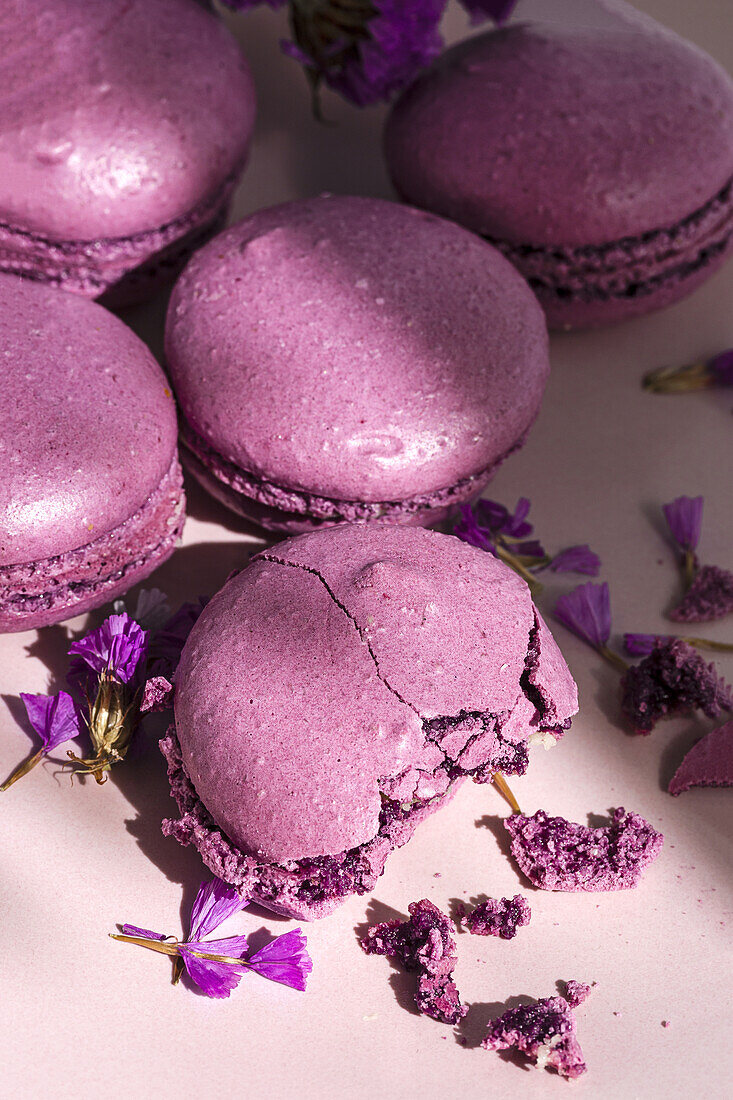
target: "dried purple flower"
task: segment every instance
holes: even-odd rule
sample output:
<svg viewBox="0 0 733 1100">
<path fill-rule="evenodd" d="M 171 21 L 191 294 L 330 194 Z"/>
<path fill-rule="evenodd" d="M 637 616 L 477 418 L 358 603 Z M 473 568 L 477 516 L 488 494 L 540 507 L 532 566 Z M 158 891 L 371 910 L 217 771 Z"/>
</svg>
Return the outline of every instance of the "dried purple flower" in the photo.
<svg viewBox="0 0 733 1100">
<path fill-rule="evenodd" d="M 496 554 L 496 547 L 488 527 L 481 526 L 478 522 L 471 506 L 463 503 L 460 507 L 461 518 L 454 526 L 453 532 L 457 537 L 473 546 L 491 553 Z"/>
<path fill-rule="evenodd" d="M 143 666 L 147 655 L 148 634 L 124 611 L 122 614 L 109 616 L 100 627 L 72 643 L 68 654 L 80 657 L 98 676 L 103 674 L 123 684 L 130 683 Z"/>
<path fill-rule="evenodd" d="M 575 1009 L 587 999 L 591 991 L 591 985 L 587 983 L 574 980 L 569 980 L 563 983 L 565 987 L 565 997 L 571 1009 Z"/>
<path fill-rule="evenodd" d="M 423 899 L 408 905 L 410 916 L 407 921 L 394 920 L 371 926 L 360 942 L 366 954 L 380 954 L 397 958 L 407 971 L 418 971 L 418 987 L 414 998 L 420 1011 L 442 1022 L 455 1024 L 465 1015 L 467 1008 L 462 1005 L 452 976 L 457 960 L 456 944 L 451 920 L 429 900 Z"/>
<path fill-rule="evenodd" d="M 531 505 L 530 499 L 521 497 L 518 501 L 514 513 L 510 513 L 507 508 L 498 502 L 485 499 L 479 500 L 476 507 L 480 517 L 493 533 L 506 535 L 512 538 L 521 539 L 531 535 L 534 527 L 527 520 Z"/>
<path fill-rule="evenodd" d="M 504 825 L 510 834 L 512 853 L 521 871 L 539 889 L 568 892 L 585 891 L 604 891 L 636 887 L 643 870 L 658 856 L 663 843 L 663 836 L 655 831 L 643 818 L 620 808 L 615 811 L 610 825 L 602 828 L 591 828 L 556 817 L 550 817 L 541 809 L 531 816 L 515 814 L 504 820 Z"/>
<path fill-rule="evenodd" d="M 683 393 L 708 388 L 733 386 L 733 349 L 728 349 L 707 360 L 698 361 L 679 368 L 661 368 L 648 373 L 642 381 L 643 388 L 656 393 Z"/>
<path fill-rule="evenodd" d="M 214 931 L 229 917 L 247 905 L 249 900 L 241 896 L 231 887 L 218 879 L 201 884 L 191 911 L 189 938 L 185 941 L 176 941 L 157 933 L 130 925 L 122 925 L 122 935 L 111 935 L 114 939 L 137 944 L 181 960 L 191 978 L 208 997 L 225 998 L 238 985 L 246 970 L 253 970 L 269 979 L 299 990 L 305 990 L 307 976 L 313 966 L 306 948 L 306 940 L 299 928 L 273 940 L 249 958 L 245 957 L 248 947 L 247 936 L 234 936 L 208 941 L 202 938 Z"/>
<path fill-rule="evenodd" d="M 696 786 L 725 787 L 733 786 L 733 720 L 709 732 L 688 751 L 674 775 L 668 787 L 669 793 L 676 796 Z"/>
<path fill-rule="evenodd" d="M 697 570 L 681 603 L 669 613 L 669 618 L 677 622 L 702 622 L 713 621 L 733 613 L 733 573 L 715 566 L 701 566 Z"/>
<path fill-rule="evenodd" d="M 552 997 L 527 1005 L 522 1005 L 508 1011 L 501 1017 L 492 1021 L 482 1045 L 485 1049 L 494 1050 L 516 1049 L 534 1061 L 539 1068 L 554 1067 L 560 1075 L 573 1079 L 581 1076 L 587 1069 L 576 1035 L 576 1022 L 568 1001 L 561 997 Z"/>
<path fill-rule="evenodd" d="M 481 903 L 463 919 L 463 926 L 472 934 L 484 936 L 497 936 L 507 940 L 515 937 L 517 928 L 530 923 L 531 911 L 526 899 L 520 895 L 516 895 L 512 898 L 488 899 Z"/>
<path fill-rule="evenodd" d="M 607 581 L 600 584 L 589 582 L 576 588 L 558 598 L 555 607 L 555 616 L 564 625 L 622 671 L 626 670 L 626 662 L 608 646 L 611 630 L 610 596 Z"/>
<path fill-rule="evenodd" d="M 30 724 L 42 741 L 42 748 L 32 755 L 14 771 L 5 783 L 0 786 L 0 791 L 6 790 L 39 763 L 42 758 L 63 743 L 79 736 L 82 732 L 78 714 L 72 697 L 66 691 L 61 691 L 57 694 L 50 696 L 41 694 L 37 695 L 21 693 L 20 697 L 23 701 Z"/>
<path fill-rule="evenodd" d="M 601 561 L 597 554 L 592 551 L 587 544 L 572 546 L 561 552 L 549 561 L 546 567 L 555 572 L 573 572 L 596 577 L 600 571 Z"/>
<path fill-rule="evenodd" d="M 638 665 L 629 667 L 621 681 L 622 695 L 622 709 L 636 733 L 648 735 L 658 720 L 668 714 L 694 709 L 702 710 L 708 717 L 715 717 L 725 709 L 733 709 L 733 692 L 718 675 L 714 665 L 706 663 L 693 647 L 679 638 L 658 644 Z"/>
<path fill-rule="evenodd" d="M 507 22 L 517 4 L 517 0 L 459 0 L 462 5 L 470 15 L 472 24 L 477 24 L 489 18 L 500 26 Z"/>
<path fill-rule="evenodd" d="M 676 640 L 677 636 L 630 633 L 624 633 L 624 648 L 629 655 L 638 656 L 647 656 L 659 645 L 664 645 Z M 716 641 L 704 638 L 687 636 L 678 639 L 698 649 L 708 649 L 723 652 L 733 652 L 733 644 Z"/>
<path fill-rule="evenodd" d="M 697 547 L 700 538 L 704 500 L 702 496 L 692 498 L 681 496 L 662 506 L 663 512 L 668 525 L 671 536 L 679 548 L 686 553 L 694 551 Z"/>
</svg>

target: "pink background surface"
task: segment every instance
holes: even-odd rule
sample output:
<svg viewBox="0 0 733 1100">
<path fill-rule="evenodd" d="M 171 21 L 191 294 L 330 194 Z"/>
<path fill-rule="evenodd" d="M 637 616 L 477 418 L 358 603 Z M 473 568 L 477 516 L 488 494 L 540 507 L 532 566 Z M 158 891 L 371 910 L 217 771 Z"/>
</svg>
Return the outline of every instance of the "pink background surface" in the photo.
<svg viewBox="0 0 733 1100">
<path fill-rule="evenodd" d="M 231 1094 L 313 1098 L 561 1096 L 569 1089 L 596 1098 L 726 1095 L 729 1091 L 730 875 L 731 791 L 699 789 L 672 800 L 665 787 L 683 753 L 713 723 L 692 717 L 670 720 L 645 739 L 627 736 L 619 722 L 616 673 L 558 625 L 556 634 L 580 687 L 581 711 L 565 741 L 551 753 L 536 749 L 528 776 L 512 783 L 525 812 L 544 809 L 580 821 L 620 804 L 640 812 L 667 835 L 663 853 L 635 891 L 593 895 L 544 894 L 527 887 L 506 857 L 496 826 L 506 807 L 491 788 L 465 785 L 448 807 L 421 826 L 411 844 L 393 855 L 372 896 L 352 899 L 332 917 L 306 928 L 315 967 L 305 996 L 250 975 L 228 1001 L 211 1001 L 171 982 L 168 961 L 106 938 L 123 920 L 178 935 L 203 870 L 198 858 L 160 835 L 159 821 L 171 810 L 162 761 L 154 744 L 116 770 L 106 786 L 74 781 L 47 763 L 1 798 L 0 958 L 3 1024 L 1 1095 L 11 1097 L 223 1097 Z M 733 344 L 733 263 L 690 299 L 663 314 L 594 333 L 552 338 L 553 373 L 542 414 L 526 446 L 497 476 L 490 494 L 511 505 L 520 494 L 531 496 L 537 532 L 551 550 L 586 540 L 602 556 L 617 632 L 669 630 L 662 613 L 678 591 L 673 559 L 659 532 L 659 504 L 683 493 L 706 496 L 702 560 L 732 567 L 731 391 L 665 398 L 642 394 L 638 383 L 645 369 L 690 360 Z M 328 190 L 390 195 L 379 153 L 380 108 L 360 112 L 326 96 L 326 114 L 339 125 L 324 128 L 312 122 L 301 76 L 276 50 L 284 22 L 267 9 L 235 21 L 258 82 L 261 106 L 252 162 L 237 197 L 237 216 L 269 202 Z M 411 982 L 382 959 L 365 957 L 356 944 L 355 927 L 426 895 L 440 906 L 484 892 L 500 897 L 520 890 L 531 900 L 533 920 L 512 942 L 461 935 L 456 979 L 470 1010 L 458 1034 L 411 1011 Z M 567 977 L 598 983 L 577 1018 L 589 1074 L 573 1086 L 546 1072 L 527 1072 L 476 1046 L 488 1020 L 516 995 L 547 996 Z M 184 546 L 153 579 L 173 603 L 216 589 L 232 568 L 243 564 L 255 539 L 236 520 L 192 486 Z M 31 747 L 17 716 L 17 692 L 56 690 L 66 667 L 67 632 L 83 626 L 81 619 L 38 633 L 0 637 L 0 774 L 7 775 Z M 733 69 L 729 0 L 644 0 L 643 9 L 691 38 Z M 238 914 L 221 933 L 287 930 L 288 924 L 257 910 Z M 163 299 L 126 317 L 159 350 Z M 590 0 L 527 2 L 521 10 L 588 11 Z M 539 605 L 549 612 L 557 594 L 577 582 L 559 578 L 549 584 Z M 709 637 L 733 641 L 733 619 L 704 628 Z M 456 11 L 447 26 L 451 38 L 465 33 L 465 19 Z M 722 657 L 720 668 L 733 679 L 733 659 Z"/>
</svg>

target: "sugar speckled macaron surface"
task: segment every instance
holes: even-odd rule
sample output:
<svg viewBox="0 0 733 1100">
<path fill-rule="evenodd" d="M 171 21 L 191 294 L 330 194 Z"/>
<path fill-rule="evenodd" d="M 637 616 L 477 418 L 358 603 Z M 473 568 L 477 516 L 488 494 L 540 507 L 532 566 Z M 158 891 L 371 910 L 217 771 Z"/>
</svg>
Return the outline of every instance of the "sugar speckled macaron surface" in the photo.
<svg viewBox="0 0 733 1100">
<path fill-rule="evenodd" d="M 258 211 L 214 240 L 193 258 L 174 289 L 167 320 L 166 357 L 182 414 L 182 436 L 194 469 L 210 490 L 235 509 L 275 529 L 296 530 L 344 520 L 430 523 L 452 504 L 477 494 L 503 459 L 522 442 L 537 413 L 549 369 L 544 318 L 527 286 L 496 250 L 458 226 L 421 211 L 376 199 L 325 196 Z"/>
<path fill-rule="evenodd" d="M 0 631 L 16 631 L 60 621 L 108 601 L 142 579 L 172 553 L 182 527 L 184 502 L 176 448 L 176 409 L 166 378 L 144 344 L 118 319 L 99 306 L 74 295 L 3 274 L 0 278 L 0 361 L 3 365 L 3 414 L 0 420 Z"/>
<path fill-rule="evenodd" d="M 405 200 L 460 222 L 495 243 L 528 279 L 554 326 L 603 323 L 664 306 L 690 292 L 720 264 L 733 239 L 733 81 L 711 58 L 687 42 L 651 22 L 627 18 L 616 26 L 563 28 L 537 23 L 519 24 L 467 40 L 450 50 L 406 91 L 394 107 L 385 130 L 386 157 L 395 186 Z"/>
<path fill-rule="evenodd" d="M 557 646 L 533 604 L 526 584 L 493 556 L 441 533 L 412 527 L 358 524 L 337 526 L 288 540 L 262 553 L 213 598 L 189 636 L 176 677 L 175 726 L 164 743 L 173 789 L 183 816 L 165 829 L 184 843 L 194 843 L 214 872 L 277 910 L 304 917 L 324 915 L 347 894 L 370 890 L 390 850 L 408 840 L 420 819 L 440 806 L 458 780 L 469 775 L 486 782 L 496 769 L 513 774 L 526 770 L 529 738 L 543 731 L 560 736 L 578 706 L 575 686 Z"/>
<path fill-rule="evenodd" d="M 143 284 L 145 275 L 175 265 L 222 220 L 247 152 L 254 116 L 254 90 L 246 63 L 221 21 L 193 0 L 10 0 L 0 14 L 0 269 L 97 297 L 126 277 L 129 290 Z"/>
</svg>

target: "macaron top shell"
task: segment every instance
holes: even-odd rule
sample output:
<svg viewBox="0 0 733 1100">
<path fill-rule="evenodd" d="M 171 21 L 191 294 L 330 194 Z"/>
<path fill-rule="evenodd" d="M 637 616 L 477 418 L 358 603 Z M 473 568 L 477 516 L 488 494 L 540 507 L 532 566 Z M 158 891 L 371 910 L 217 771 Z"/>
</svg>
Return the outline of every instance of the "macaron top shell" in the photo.
<svg viewBox="0 0 733 1100">
<path fill-rule="evenodd" d="M 142 341 L 111 313 L 83 298 L 14 277 L 0 275 L 0 360 L 3 364 L 3 414 L 0 420 L 0 566 L 45 559 L 85 545 L 122 523 L 143 505 L 168 470 L 176 450 L 176 411 L 164 374 Z"/>
<path fill-rule="evenodd" d="M 517 443 L 537 414 L 549 367 L 544 317 L 527 285 L 497 251 L 460 227 L 420 211 L 376 199 L 322 196 L 257 212 L 218 237 L 194 256 L 174 289 L 167 322 L 166 357 L 184 418 L 216 451 L 237 466 L 279 485 L 341 500 L 396 501 L 447 486 L 484 471 Z"/>
<path fill-rule="evenodd" d="M 237 46 L 220 21 L 193 0 L 42 0 L 14 0 L 0 13 L 0 223 L 62 241 L 125 237 L 156 229 L 184 215 L 217 190 L 244 159 L 254 119 L 254 94 L 251 76 Z"/>
<path fill-rule="evenodd" d="M 377 834 L 382 792 L 406 800 L 445 758 L 442 748 L 427 736 L 423 723 L 436 716 L 457 717 L 473 712 L 495 714 L 500 724 L 522 715 L 525 739 L 538 715 L 527 703 L 532 691 L 523 680 L 533 634 L 537 649 L 528 673 L 561 723 L 577 709 L 576 687 L 548 631 L 535 614 L 526 584 L 495 558 L 454 538 L 420 528 L 344 525 L 288 540 L 263 553 L 221 590 L 204 610 L 185 646 L 176 679 L 175 722 L 184 764 L 197 793 L 218 826 L 241 850 L 273 862 L 339 853 L 372 839 Z"/>
<path fill-rule="evenodd" d="M 401 96 L 389 117 L 385 133 L 386 154 L 393 180 L 404 198 L 449 217 L 490 238 L 516 243 L 574 246 L 600 244 L 676 224 L 714 198 L 733 176 L 733 81 L 706 53 L 648 20 L 630 20 L 618 27 L 566 29 L 537 23 L 519 24 L 467 40 L 449 51 Z"/>
</svg>

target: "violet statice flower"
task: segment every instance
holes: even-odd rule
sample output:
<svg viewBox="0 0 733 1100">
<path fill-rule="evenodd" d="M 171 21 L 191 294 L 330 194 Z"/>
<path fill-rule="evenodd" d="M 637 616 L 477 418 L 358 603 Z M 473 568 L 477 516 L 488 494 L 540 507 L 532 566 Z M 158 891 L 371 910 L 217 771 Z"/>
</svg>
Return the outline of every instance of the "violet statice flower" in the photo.
<svg viewBox="0 0 733 1100">
<path fill-rule="evenodd" d="M 429 900 L 423 899 L 408 905 L 410 916 L 407 921 L 393 920 L 371 926 L 360 942 L 366 954 L 379 954 L 395 957 L 409 971 L 418 971 L 418 980 L 415 1001 L 419 1011 L 441 1022 L 455 1024 L 466 1014 L 467 1008 L 461 1004 L 459 994 L 452 977 L 457 961 L 457 952 L 452 921 Z"/>
<path fill-rule="evenodd" d="M 246 936 L 232 936 L 219 939 L 202 939 L 217 929 L 224 921 L 247 905 L 249 899 L 238 894 L 235 889 L 217 878 L 201 884 L 191 910 L 189 939 L 177 942 L 158 933 L 126 924 L 122 926 L 122 934 L 111 938 L 140 945 L 181 960 L 190 977 L 207 997 L 227 998 L 247 970 L 252 970 L 269 979 L 302 991 L 313 964 L 306 948 L 306 939 L 299 928 L 275 939 L 247 958 L 248 941 Z"/>
<path fill-rule="evenodd" d="M 663 511 L 671 536 L 680 549 L 685 553 L 692 552 L 697 548 L 700 539 L 704 500 L 702 496 L 692 498 L 681 496 L 662 506 Z"/>
<path fill-rule="evenodd" d="M 725 724 L 709 732 L 690 749 L 677 769 L 668 787 L 669 793 L 676 796 L 694 787 L 733 787 L 733 720 Z"/>
<path fill-rule="evenodd" d="M 459 0 L 462 5 L 470 15 L 472 24 L 478 24 L 489 18 L 500 26 L 507 22 L 517 4 L 517 0 Z"/>
<path fill-rule="evenodd" d="M 513 898 L 489 899 L 477 905 L 475 909 L 463 919 L 463 925 L 472 934 L 484 936 L 496 936 L 508 940 L 514 938 L 518 928 L 530 924 L 531 910 L 525 898 L 517 894 Z"/>
<path fill-rule="evenodd" d="M 486 499 L 479 500 L 476 507 L 481 518 L 492 532 L 502 534 L 517 539 L 524 539 L 533 533 L 533 526 L 527 520 L 531 505 L 530 499 L 521 497 L 517 503 L 514 513 L 510 513 L 507 508 L 498 502 Z"/>
<path fill-rule="evenodd" d="M 557 996 L 514 1008 L 489 1024 L 486 1037 L 482 1043 L 483 1048 L 496 1051 L 514 1049 L 524 1054 L 537 1064 L 538 1068 L 552 1067 L 562 1076 L 572 1079 L 581 1076 L 587 1069 L 576 1035 L 576 1022 L 569 1003 L 562 997 Z"/>
<path fill-rule="evenodd" d="M 669 619 L 678 622 L 703 622 L 714 621 L 733 613 L 733 573 L 715 566 L 705 566 L 698 568 L 680 604 L 669 612 Z"/>
<path fill-rule="evenodd" d="M 646 656 L 650 654 L 658 644 L 665 644 L 673 640 L 673 636 L 667 635 L 658 635 L 638 633 L 624 633 L 623 637 L 624 641 L 624 648 L 627 653 L 632 656 Z"/>
<path fill-rule="evenodd" d="M 144 666 L 147 654 L 148 634 L 124 611 L 122 614 L 109 616 L 100 627 L 72 643 L 68 654 L 81 658 L 98 676 L 103 674 L 123 684 L 129 683 Z"/>
<path fill-rule="evenodd" d="M 708 717 L 717 717 L 724 709 L 733 710 L 733 694 L 728 686 L 718 675 L 714 665 L 706 663 L 690 644 L 680 639 L 673 639 L 654 646 L 651 653 L 637 665 L 629 667 L 621 681 L 622 697 L 622 710 L 636 733 L 648 736 L 658 720 L 669 714 L 696 709 L 702 710 Z"/>
<path fill-rule="evenodd" d="M 511 837 L 511 852 L 521 871 L 538 889 L 567 892 L 588 891 L 592 892 L 635 888 L 643 871 L 657 857 L 662 847 L 664 837 L 639 815 L 620 808 L 615 810 L 609 827 L 592 828 L 568 821 L 561 817 L 551 817 L 540 809 L 532 817 L 516 813 L 505 819 L 504 825 Z"/>
<path fill-rule="evenodd" d="M 607 581 L 600 584 L 589 582 L 576 588 L 558 598 L 555 607 L 555 616 L 564 625 L 622 671 L 626 671 L 626 662 L 608 646 L 611 630 L 610 596 Z"/>
<path fill-rule="evenodd" d="M 489 529 L 479 524 L 472 508 L 467 504 L 462 504 L 460 508 L 461 518 L 454 526 L 453 533 L 463 541 L 478 548 L 494 554 L 497 552 Z"/>
<path fill-rule="evenodd" d="M 63 743 L 80 736 L 82 731 L 79 718 L 73 698 L 64 690 L 55 695 L 31 694 L 21 693 L 20 697 L 23 701 L 30 724 L 42 741 L 42 748 L 32 755 L 12 773 L 8 780 L 0 786 L 0 791 L 5 791 L 40 762 L 42 758 Z"/>
<path fill-rule="evenodd" d="M 560 552 L 548 562 L 546 568 L 558 573 L 573 572 L 593 576 L 598 576 L 601 566 L 601 560 L 590 548 L 587 544 L 572 546 Z"/>
</svg>

